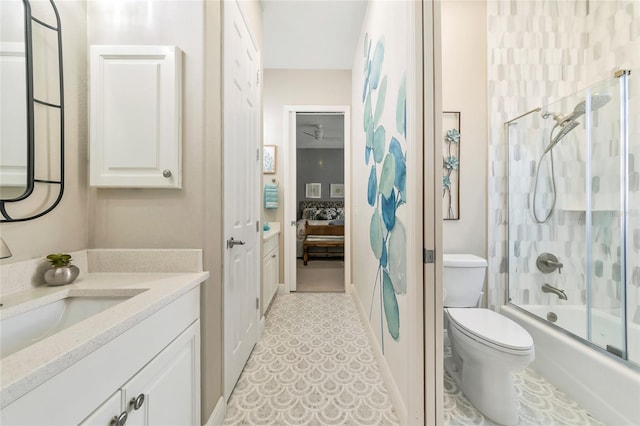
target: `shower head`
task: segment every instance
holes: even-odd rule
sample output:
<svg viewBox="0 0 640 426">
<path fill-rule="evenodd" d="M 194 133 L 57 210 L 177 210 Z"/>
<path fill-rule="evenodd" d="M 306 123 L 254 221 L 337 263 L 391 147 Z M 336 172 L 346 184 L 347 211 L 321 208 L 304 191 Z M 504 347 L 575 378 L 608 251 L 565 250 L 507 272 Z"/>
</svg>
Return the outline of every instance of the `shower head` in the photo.
<svg viewBox="0 0 640 426">
<path fill-rule="evenodd" d="M 547 112 L 543 113 L 543 118 L 545 119 L 552 116 L 555 121 L 559 124 L 563 125 L 567 122 L 572 121 L 578 118 L 586 112 L 586 99 L 575 105 L 573 112 L 565 116 L 565 115 L 558 113 Z M 593 94 L 591 97 L 591 111 L 595 111 L 608 103 L 611 99 L 610 95 L 606 94 Z"/>
<path fill-rule="evenodd" d="M 579 125 L 579 122 L 572 120 L 565 120 L 560 126 L 562 127 L 560 131 L 553 139 L 545 149 L 543 155 L 550 151 L 554 146 L 558 143 L 570 132 Z"/>
<path fill-rule="evenodd" d="M 595 111 L 608 103 L 612 98 L 607 94 L 595 94 L 591 96 L 591 111 Z M 574 120 L 582 115 L 586 112 L 586 99 L 577 104 L 574 108 L 574 110 L 566 119 Z"/>
</svg>

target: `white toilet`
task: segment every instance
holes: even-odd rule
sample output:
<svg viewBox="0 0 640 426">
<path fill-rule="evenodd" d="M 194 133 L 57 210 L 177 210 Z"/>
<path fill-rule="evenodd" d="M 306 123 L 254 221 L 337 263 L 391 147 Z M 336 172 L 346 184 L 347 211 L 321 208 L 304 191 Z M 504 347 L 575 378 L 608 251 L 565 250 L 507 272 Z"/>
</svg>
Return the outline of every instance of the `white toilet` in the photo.
<svg viewBox="0 0 640 426">
<path fill-rule="evenodd" d="M 494 421 L 504 425 L 514 425 L 518 423 L 518 412 L 519 404 L 514 385 L 512 372 L 524 368 L 535 359 L 533 340 L 526 330 L 513 321 L 491 310 L 476 307 L 481 294 L 487 263 L 485 259 L 469 254 L 444 254 L 443 284 L 446 294 L 444 302 L 445 310 L 445 321 L 451 346 L 452 357 L 445 358 L 445 368 L 461 389 L 464 394 L 479 411 Z"/>
</svg>

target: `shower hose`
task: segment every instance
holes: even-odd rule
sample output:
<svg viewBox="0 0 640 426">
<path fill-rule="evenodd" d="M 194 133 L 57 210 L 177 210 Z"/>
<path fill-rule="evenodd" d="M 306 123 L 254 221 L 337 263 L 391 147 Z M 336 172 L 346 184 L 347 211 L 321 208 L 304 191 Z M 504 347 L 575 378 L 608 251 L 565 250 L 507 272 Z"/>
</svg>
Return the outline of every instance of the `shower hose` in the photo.
<svg viewBox="0 0 640 426">
<path fill-rule="evenodd" d="M 549 219 L 554 211 L 556 202 L 556 188 L 554 166 L 553 149 L 543 152 L 537 164 L 533 192 L 533 197 L 531 209 L 535 222 L 540 224 L 548 222 Z M 543 218 L 538 217 L 536 210 L 536 202 L 540 168 L 547 153 L 549 154 L 551 162 L 551 178 L 552 200 L 550 209 Z M 556 124 L 552 129 L 549 136 L 549 145 L 553 140 L 553 134 L 560 124 Z"/>
</svg>

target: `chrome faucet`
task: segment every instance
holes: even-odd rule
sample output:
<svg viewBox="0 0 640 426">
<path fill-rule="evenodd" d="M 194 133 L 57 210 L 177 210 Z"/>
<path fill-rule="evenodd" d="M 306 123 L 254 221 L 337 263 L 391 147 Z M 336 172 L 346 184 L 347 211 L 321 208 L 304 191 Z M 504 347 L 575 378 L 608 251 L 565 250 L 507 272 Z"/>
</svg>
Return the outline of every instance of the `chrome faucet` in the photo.
<svg viewBox="0 0 640 426">
<path fill-rule="evenodd" d="M 559 298 L 560 299 L 564 300 L 568 300 L 567 297 L 566 293 L 562 290 L 545 283 L 545 284 L 542 285 L 542 291 L 545 293 L 552 293 L 556 294 Z"/>
<path fill-rule="evenodd" d="M 546 273 L 551 273 L 557 269 L 559 274 L 561 274 L 561 270 L 564 265 L 560 262 L 556 256 L 550 253 L 544 253 L 539 255 L 536 261 L 536 265 L 541 272 Z"/>
</svg>

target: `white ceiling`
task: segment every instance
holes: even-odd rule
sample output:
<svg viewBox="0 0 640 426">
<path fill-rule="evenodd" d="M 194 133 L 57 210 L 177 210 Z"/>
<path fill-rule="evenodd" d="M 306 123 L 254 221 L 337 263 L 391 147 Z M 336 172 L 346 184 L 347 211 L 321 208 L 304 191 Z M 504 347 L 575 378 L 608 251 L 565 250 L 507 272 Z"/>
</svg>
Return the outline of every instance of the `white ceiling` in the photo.
<svg viewBox="0 0 640 426">
<path fill-rule="evenodd" d="M 263 68 L 288 69 L 352 69 L 353 61 L 366 6 L 366 0 L 262 0 L 263 18 Z"/>
</svg>

